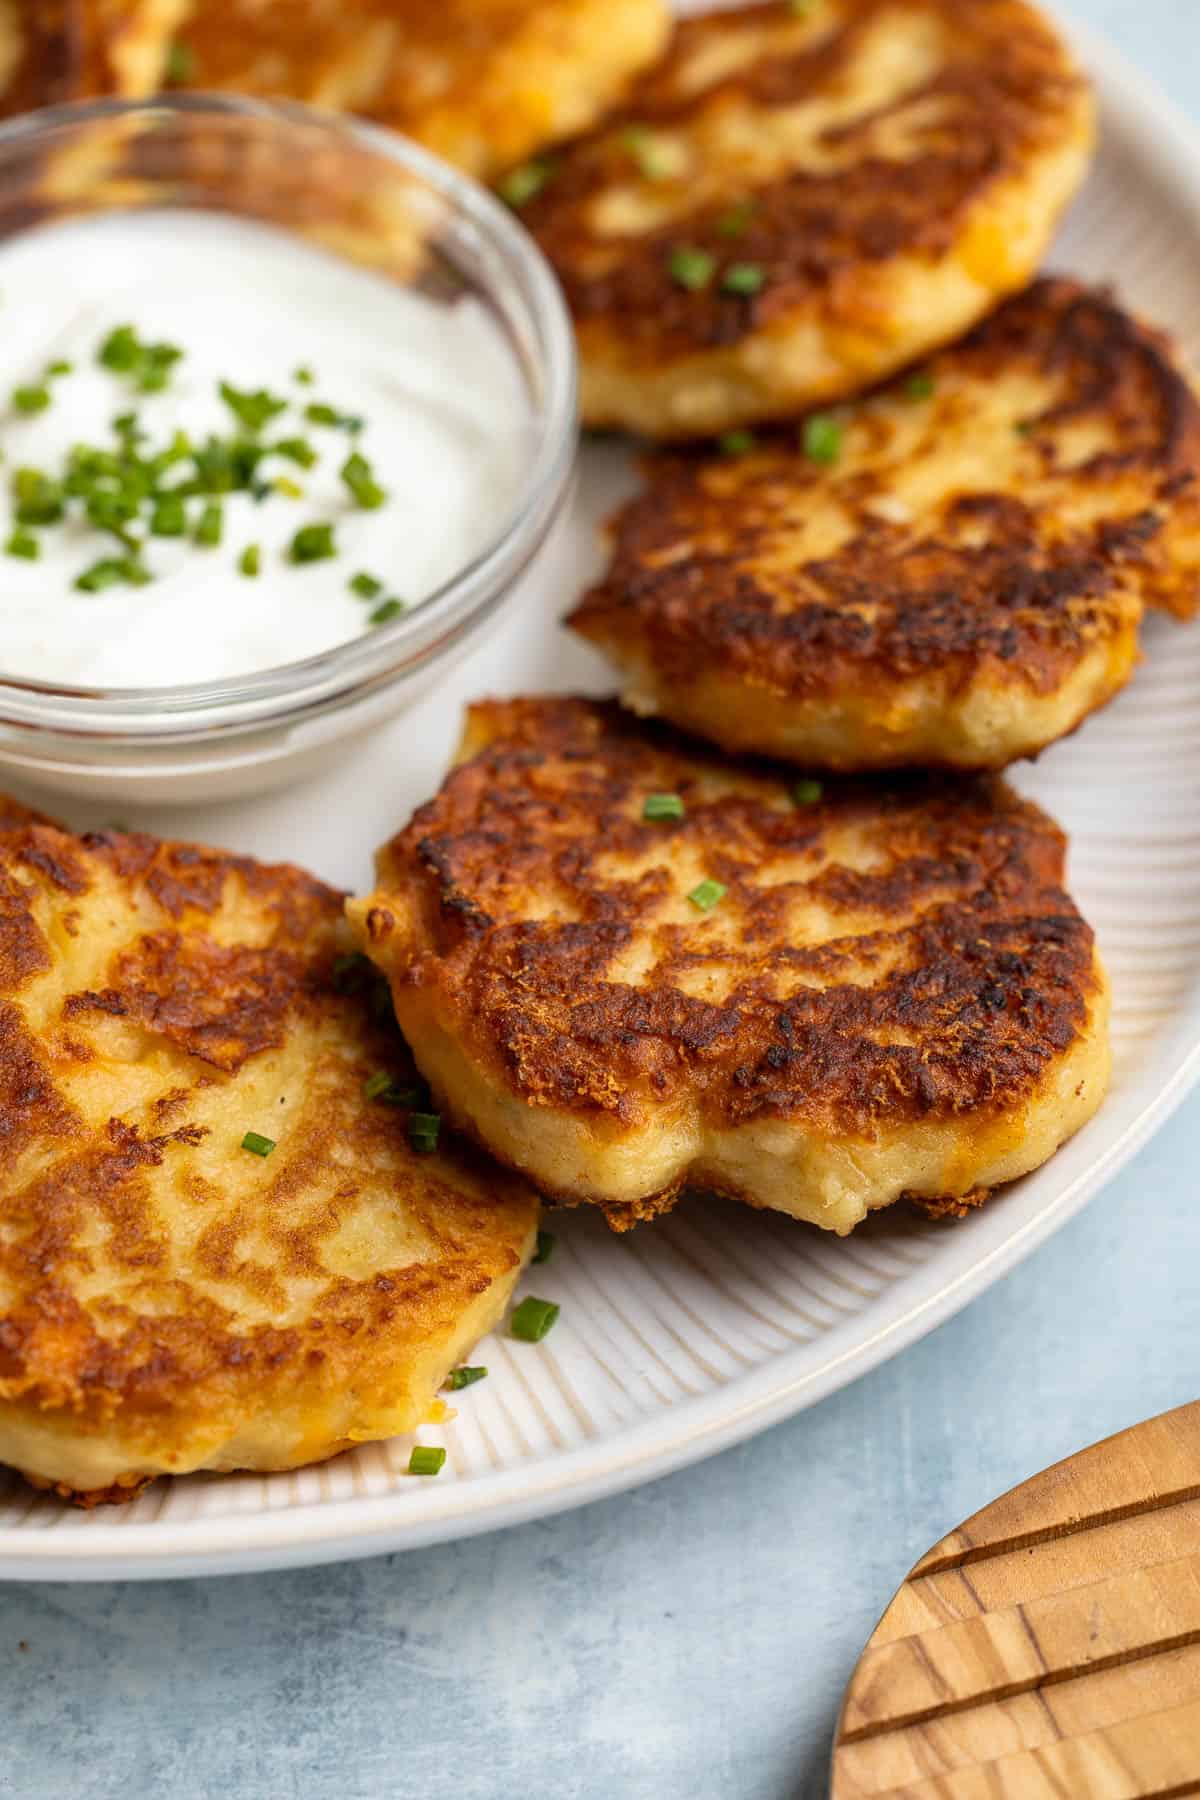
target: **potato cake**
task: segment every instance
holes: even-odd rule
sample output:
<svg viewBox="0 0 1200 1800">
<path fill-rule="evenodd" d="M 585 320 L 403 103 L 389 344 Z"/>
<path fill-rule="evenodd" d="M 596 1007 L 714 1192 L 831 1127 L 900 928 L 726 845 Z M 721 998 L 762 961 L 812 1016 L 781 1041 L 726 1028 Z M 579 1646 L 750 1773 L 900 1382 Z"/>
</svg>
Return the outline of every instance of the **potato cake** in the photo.
<svg viewBox="0 0 1200 1800">
<path fill-rule="evenodd" d="M 1092 144 L 1092 105 L 1086 84 L 1052 26 L 1021 0 L 774 0 L 683 21 L 664 60 L 638 84 L 626 108 L 552 160 L 513 172 L 504 187 L 562 279 L 580 336 L 584 420 L 666 439 L 697 437 L 789 413 L 856 391 L 959 334 L 1032 276 L 1063 206 L 1086 172 Z"/>
<path fill-rule="evenodd" d="M 660 457 L 649 465 L 647 488 L 616 517 L 612 567 L 569 620 L 621 668 L 626 702 L 734 749 L 785 757 L 813 769 L 863 770 L 898 765 L 998 768 L 1063 736 L 1122 688 L 1136 664 L 1138 629 L 1145 605 L 1189 617 L 1200 602 L 1200 406 L 1159 335 L 1136 323 L 1103 292 L 1047 278 L 1009 301 L 962 342 L 868 398 L 758 438 L 741 433 L 720 452 Z"/>
<path fill-rule="evenodd" d="M 619 1227 L 669 1207 L 686 1181 L 846 1233 L 869 1213 L 905 1195 L 954 1211 L 1040 1164 L 1094 1113 L 1106 1087 L 1108 991 L 1090 930 L 1061 886 L 1066 840 L 1052 821 L 993 777 L 912 776 L 798 785 L 781 765 L 737 763 L 608 703 L 543 697 L 473 706 L 457 767 L 378 859 L 378 892 L 348 907 L 359 941 L 389 978 L 397 1015 L 437 1099 L 458 1123 L 557 1199 L 598 1204 Z"/>
<path fill-rule="evenodd" d="M 75 99 L 109 95 L 134 97 L 150 93 L 160 86 L 169 46 L 188 0 L 36 0 L 0 0 L 0 113 L 8 116 Z"/>
<path fill-rule="evenodd" d="M 139 835 L 72 835 L 9 810 L 0 836 L 0 1460 L 85 1502 L 127 1495 L 157 1473 L 298 1467 L 419 1424 L 448 1371 L 499 1318 L 534 1239 L 538 1203 L 523 1183 L 442 1137 L 410 1063 L 371 968 L 347 949 L 341 897 L 302 871 Z"/>
<path fill-rule="evenodd" d="M 414 137 L 465 170 L 483 179 L 565 135 L 582 130 L 623 95 L 632 77 L 655 57 L 667 39 L 669 14 L 664 0 L 439 0 L 234 0 L 219 9 L 206 0 L 191 0 L 175 54 L 175 79 L 182 85 L 292 98 L 360 113 Z"/>
</svg>

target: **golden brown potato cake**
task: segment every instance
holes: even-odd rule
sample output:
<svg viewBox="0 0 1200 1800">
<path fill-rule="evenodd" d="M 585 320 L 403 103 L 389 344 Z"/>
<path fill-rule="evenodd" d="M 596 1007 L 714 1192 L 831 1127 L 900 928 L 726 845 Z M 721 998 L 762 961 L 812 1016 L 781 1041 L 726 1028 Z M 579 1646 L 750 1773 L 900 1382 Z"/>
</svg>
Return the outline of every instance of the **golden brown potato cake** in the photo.
<svg viewBox="0 0 1200 1800">
<path fill-rule="evenodd" d="M 852 770 L 910 765 L 998 768 L 1067 734 L 1123 686 L 1136 664 L 1138 625 L 1147 604 L 1189 617 L 1200 602 L 1200 406 L 1162 339 L 1127 316 L 1108 296 L 1067 280 L 1042 280 L 1004 306 L 963 342 L 868 398 L 755 441 L 741 433 L 718 452 L 660 458 L 648 466 L 648 486 L 615 519 L 613 564 L 569 621 L 622 669 L 626 702 L 735 750 L 777 755 L 813 768 Z"/>
<path fill-rule="evenodd" d="M 1086 171 L 1092 143 L 1092 106 L 1085 83 L 1052 27 L 1023 0 L 783 0 L 684 21 L 666 57 L 636 88 L 625 110 L 548 163 L 512 176 L 506 188 L 563 281 L 576 321 L 583 363 L 585 421 L 672 440 L 707 435 L 853 393 L 962 332 L 1033 274 L 1058 216 Z"/>
<path fill-rule="evenodd" d="M 418 1425 L 448 1371 L 499 1318 L 532 1244 L 538 1205 L 525 1185 L 452 1142 L 420 1154 L 411 1062 L 399 1034 L 375 1020 L 370 969 L 344 950 L 341 897 L 300 870 L 137 835 L 72 834 L 10 814 L 0 837 L 0 1460 L 83 1501 L 128 1495 L 144 1478 L 199 1469 L 289 1469 Z M 391 1100 L 369 1098 L 364 1085 L 386 1072 Z M 265 1157 L 243 1146 L 248 1131 L 275 1145 Z"/>
<path fill-rule="evenodd" d="M 186 0 L 0 0 L 0 113 L 11 115 L 74 99 L 110 95 L 134 97 L 154 91 L 159 86 L 171 38 L 182 16 Z"/>
<path fill-rule="evenodd" d="M 655 57 L 667 38 L 668 16 L 665 0 L 385 0 L 236 0 L 218 9 L 208 0 L 193 0 L 181 30 L 177 73 L 185 85 L 295 98 L 358 112 L 414 137 L 454 163 L 483 178 L 555 140 L 585 128 L 626 91 L 630 79 Z"/>
<path fill-rule="evenodd" d="M 390 979 L 396 1012 L 437 1098 L 459 1124 L 556 1198 L 601 1205 L 619 1227 L 670 1206 L 684 1181 L 847 1233 L 873 1209 L 908 1194 L 953 1211 L 1045 1161 L 1098 1107 L 1108 1076 L 1107 987 L 1088 927 L 1061 886 L 1066 840 L 1050 819 L 994 778 L 846 780 L 815 797 L 777 765 L 736 763 L 605 702 L 531 698 L 472 707 L 458 767 L 378 859 L 378 892 L 348 909 L 360 942 Z"/>
</svg>

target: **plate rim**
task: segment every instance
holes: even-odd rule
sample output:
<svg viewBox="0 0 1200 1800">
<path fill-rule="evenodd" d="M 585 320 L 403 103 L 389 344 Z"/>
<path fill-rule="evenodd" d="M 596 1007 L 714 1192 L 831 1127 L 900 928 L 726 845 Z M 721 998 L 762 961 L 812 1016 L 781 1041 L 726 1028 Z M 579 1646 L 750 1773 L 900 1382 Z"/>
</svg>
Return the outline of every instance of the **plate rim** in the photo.
<svg viewBox="0 0 1200 1800">
<path fill-rule="evenodd" d="M 63 1533 L 56 1519 L 47 1527 L 0 1527 L 0 1579 L 79 1582 L 118 1579 L 157 1579 L 253 1572 L 348 1560 L 456 1540 L 533 1521 L 653 1481 L 744 1441 L 859 1379 L 945 1322 L 1044 1243 L 1122 1170 L 1200 1081 L 1200 972 L 1173 1023 L 1159 1038 L 1159 1054 L 1107 1109 L 1117 1111 L 1105 1149 L 1087 1157 L 1087 1129 L 1058 1155 L 1083 1165 L 1035 1215 L 982 1253 L 970 1256 L 970 1237 L 965 1232 L 957 1270 L 945 1271 L 945 1257 L 933 1257 L 911 1277 L 917 1291 L 902 1309 L 868 1309 L 823 1334 L 829 1352 L 819 1368 L 787 1372 L 789 1364 L 807 1360 L 812 1347 L 799 1345 L 717 1387 L 587 1444 L 443 1488 L 310 1501 L 284 1509 L 226 1513 L 217 1519 L 92 1524 Z M 1102 123 L 1111 118 L 1153 164 L 1170 160 L 1172 183 L 1185 190 L 1200 219 L 1200 126 L 1101 34 L 1071 18 L 1059 21 L 1088 68 L 1098 94 Z"/>
</svg>

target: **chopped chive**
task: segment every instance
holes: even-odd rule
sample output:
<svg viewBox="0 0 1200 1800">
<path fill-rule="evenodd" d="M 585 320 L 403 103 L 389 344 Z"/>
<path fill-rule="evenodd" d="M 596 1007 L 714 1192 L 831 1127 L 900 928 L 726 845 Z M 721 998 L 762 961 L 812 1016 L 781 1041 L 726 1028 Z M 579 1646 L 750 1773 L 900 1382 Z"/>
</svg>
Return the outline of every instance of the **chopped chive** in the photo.
<svg viewBox="0 0 1200 1800">
<path fill-rule="evenodd" d="M 748 454 L 756 448 L 757 440 L 754 433 L 745 429 L 737 429 L 722 434 L 718 441 L 718 446 L 722 454 L 729 457 L 739 457 Z"/>
<path fill-rule="evenodd" d="M 459 1391 L 486 1378 L 488 1374 L 487 1366 L 461 1366 L 450 1370 L 443 1384 L 443 1389 L 451 1391 Z"/>
<path fill-rule="evenodd" d="M 726 885 L 707 877 L 686 895 L 688 899 L 700 911 L 708 911 L 715 907 L 725 895 L 727 891 Z"/>
<path fill-rule="evenodd" d="M 293 537 L 289 549 L 289 558 L 294 563 L 302 564 L 330 558 L 337 554 L 333 525 L 326 523 L 315 523 L 299 529 Z"/>
<path fill-rule="evenodd" d="M 303 498 L 305 491 L 302 486 L 288 476 L 278 476 L 270 484 L 272 491 L 289 498 L 296 499 Z"/>
<path fill-rule="evenodd" d="M 173 493 L 163 495 L 156 501 L 150 520 L 149 531 L 155 536 L 182 536 L 187 528 L 186 509 L 182 498 Z"/>
<path fill-rule="evenodd" d="M 115 328 L 103 341 L 97 353 L 97 361 L 103 366 L 115 372 L 126 372 L 133 369 L 139 360 L 140 348 L 137 332 L 132 325 L 124 325 Z"/>
<path fill-rule="evenodd" d="M 49 364 L 46 371 L 47 377 L 54 378 L 65 376 L 73 372 L 74 364 L 70 360 L 62 359 L 56 359 Z"/>
<path fill-rule="evenodd" d="M 747 198 L 737 202 L 716 220 L 716 230 L 722 237 L 735 238 L 744 234 L 752 222 L 758 210 L 757 201 Z"/>
<path fill-rule="evenodd" d="M 671 253 L 668 265 L 672 279 L 681 287 L 689 291 L 699 291 L 707 287 L 711 281 L 716 267 L 716 259 L 709 251 L 689 246 L 678 246 Z"/>
<path fill-rule="evenodd" d="M 379 1070 L 363 1083 L 363 1094 L 368 1101 L 385 1100 L 390 1104 L 407 1104 L 407 1096 L 416 1090 L 399 1088 L 391 1074 L 385 1070 Z"/>
<path fill-rule="evenodd" d="M 382 581 L 366 572 L 358 572 L 350 579 L 348 586 L 355 595 L 365 600 L 372 600 L 376 598 L 382 593 L 384 585 Z"/>
<path fill-rule="evenodd" d="M 924 371 L 920 371 L 910 375 L 905 382 L 905 392 L 908 398 L 914 401 L 922 400 L 928 398 L 933 394 L 935 385 L 932 375 Z"/>
<path fill-rule="evenodd" d="M 12 532 L 5 546 L 6 555 L 26 560 L 37 560 L 40 555 L 40 542 L 33 533 L 19 527 Z"/>
<path fill-rule="evenodd" d="M 42 383 L 16 387 L 13 391 L 11 397 L 12 404 L 15 410 L 26 415 L 32 415 L 46 410 L 51 405 L 51 397 L 48 387 Z"/>
<path fill-rule="evenodd" d="M 429 1153 L 437 1149 L 441 1123 L 440 1115 L 436 1114 L 414 1112 L 409 1115 L 407 1126 L 409 1141 L 413 1149 L 421 1153 Z"/>
<path fill-rule="evenodd" d="M 425 1446 L 415 1446 L 411 1452 L 408 1470 L 411 1475 L 426 1476 L 437 1476 L 446 1462 L 446 1451 L 443 1447 Z"/>
<path fill-rule="evenodd" d="M 642 176 L 649 180 L 661 180 L 668 172 L 668 161 L 654 138 L 651 128 L 645 124 L 631 123 L 620 132 L 620 141 Z"/>
<path fill-rule="evenodd" d="M 219 503 L 212 502 L 204 507 L 194 533 L 194 541 L 199 547 L 217 547 L 222 540 L 224 520 L 223 509 Z"/>
<path fill-rule="evenodd" d="M 559 1317 L 560 1308 L 557 1304 L 530 1296 L 523 1300 L 515 1310 L 510 1321 L 510 1329 L 513 1337 L 529 1342 L 538 1342 L 546 1336 Z"/>
<path fill-rule="evenodd" d="M 261 550 L 259 544 L 251 544 L 244 549 L 238 561 L 239 572 L 244 576 L 253 578 L 260 574 L 261 566 Z"/>
<path fill-rule="evenodd" d="M 149 571 L 133 556 L 122 558 L 102 559 L 83 572 L 73 583 L 77 590 L 88 592 L 99 592 L 111 586 L 122 583 L 138 586 L 147 584 L 151 579 Z"/>
<path fill-rule="evenodd" d="M 834 463 L 840 454 L 844 432 L 844 426 L 829 414 L 814 413 L 805 420 L 802 435 L 802 446 L 805 454 L 813 461 L 828 465 Z"/>
<path fill-rule="evenodd" d="M 345 430 L 353 434 L 361 430 L 363 426 L 363 420 L 355 415 L 343 413 L 328 403 L 320 402 L 312 402 L 305 407 L 305 417 L 311 423 Z"/>
<path fill-rule="evenodd" d="M 359 452 L 354 452 L 346 460 L 340 470 L 340 478 L 347 487 L 359 507 L 373 510 L 383 505 L 387 498 L 386 492 L 375 480 L 370 463 Z"/>
<path fill-rule="evenodd" d="M 534 1253 L 531 1259 L 532 1264 L 544 1264 L 549 1261 L 555 1248 L 556 1240 L 555 1235 L 539 1229 L 536 1236 L 536 1244 Z"/>
<path fill-rule="evenodd" d="M 1018 435 L 1025 436 L 1032 435 L 1035 427 L 1035 421 L 1031 419 L 1023 419 L 1015 423 L 1014 430 Z"/>
<path fill-rule="evenodd" d="M 181 40 L 176 40 L 170 46 L 166 61 L 165 75 L 167 86 L 177 86 L 185 84 L 192 76 L 195 60 L 193 50 Z"/>
<path fill-rule="evenodd" d="M 56 523 L 62 519 L 65 510 L 63 486 L 39 470 L 29 467 L 21 467 L 14 471 L 10 484 L 16 504 L 16 523 L 23 525 L 42 525 Z"/>
<path fill-rule="evenodd" d="M 165 344 L 144 346 L 137 385 L 139 390 L 147 393 L 160 391 L 167 386 L 171 369 L 184 353 L 179 348 Z"/>
<path fill-rule="evenodd" d="M 737 263 L 727 268 L 721 280 L 721 287 L 724 292 L 740 296 L 751 296 L 760 292 L 765 282 L 765 273 L 761 266 L 753 263 Z"/>
<path fill-rule="evenodd" d="M 293 372 L 293 381 L 299 385 L 306 386 L 312 386 L 316 378 L 311 368 L 306 365 L 300 365 Z"/>
<path fill-rule="evenodd" d="M 286 458 L 305 468 L 311 468 L 319 459 L 317 452 L 306 439 L 299 437 L 290 437 L 276 442 L 268 447 L 269 452 Z"/>
<path fill-rule="evenodd" d="M 241 390 L 223 379 L 217 386 L 222 399 L 246 430 L 255 433 L 259 431 L 287 408 L 288 400 L 272 395 L 267 389 Z"/>
<path fill-rule="evenodd" d="M 541 192 L 554 173 L 555 165 L 552 158 L 536 158 L 510 171 L 501 182 L 498 190 L 503 200 L 514 209 L 524 206 Z"/>
<path fill-rule="evenodd" d="M 798 807 L 810 806 L 821 800 L 824 791 L 822 781 L 809 778 L 796 781 L 791 787 L 791 797 Z"/>
<path fill-rule="evenodd" d="M 382 625 L 398 617 L 407 610 L 407 603 L 397 597 L 390 597 L 372 611 L 369 616 L 369 623 L 374 626 Z"/>
<path fill-rule="evenodd" d="M 263 1158 L 269 1156 L 276 1147 L 276 1141 L 254 1131 L 247 1131 L 241 1141 L 241 1148 Z"/>
<path fill-rule="evenodd" d="M 643 819 L 647 821 L 678 820 L 684 818 L 685 810 L 683 800 L 677 793 L 655 793 L 647 796 L 643 806 Z"/>
</svg>

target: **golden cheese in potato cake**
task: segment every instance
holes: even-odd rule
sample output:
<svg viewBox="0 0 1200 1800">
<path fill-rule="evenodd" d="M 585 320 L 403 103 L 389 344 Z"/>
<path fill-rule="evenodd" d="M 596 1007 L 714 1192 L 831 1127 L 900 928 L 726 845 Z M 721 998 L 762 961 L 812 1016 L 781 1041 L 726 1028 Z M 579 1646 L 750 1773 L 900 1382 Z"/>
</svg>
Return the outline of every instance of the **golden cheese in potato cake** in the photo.
<svg viewBox="0 0 1200 1800">
<path fill-rule="evenodd" d="M 1092 142 L 1092 108 L 1086 84 L 1051 25 L 1022 0 L 777 0 L 683 21 L 664 60 L 637 86 L 625 110 L 548 162 L 514 172 L 504 186 L 563 281 L 579 332 L 584 420 L 668 440 L 707 435 L 855 392 L 966 329 L 1034 272 L 1059 214 L 1086 171 Z"/>
<path fill-rule="evenodd" d="M 397 1015 L 436 1097 L 456 1122 L 557 1199 L 601 1205 L 618 1227 L 669 1207 L 685 1181 L 846 1234 L 872 1210 L 907 1195 L 951 1211 L 1040 1164 L 1096 1111 L 1108 1080 L 1107 989 L 1090 930 L 1061 886 L 1066 840 L 1048 817 L 993 778 L 908 777 L 814 788 L 778 765 L 737 763 L 607 703 L 545 697 L 473 706 L 459 760 L 438 794 L 379 855 L 377 893 L 348 907 L 360 943 L 389 978 Z"/>
<path fill-rule="evenodd" d="M 0 833 L 0 1460 L 85 1502 L 127 1496 L 147 1477 L 195 1470 L 286 1469 L 323 1459 L 355 1443 L 410 1430 L 422 1420 L 447 1372 L 499 1318 L 533 1242 L 538 1204 L 527 1186 L 438 1134 L 399 1034 L 373 1017 L 370 970 L 345 948 L 341 897 L 302 871 L 139 835 L 73 835 L 12 813 Z"/>
<path fill-rule="evenodd" d="M 649 465 L 647 488 L 616 517 L 612 566 L 569 621 L 620 667 L 627 702 L 733 749 L 788 757 L 810 768 L 857 770 L 910 764 L 998 768 L 1061 737 L 1120 690 L 1136 665 L 1139 620 L 1146 605 L 1190 616 L 1200 602 L 1200 406 L 1162 339 L 1130 318 L 1105 294 L 1066 280 L 1042 280 L 1003 306 L 965 340 L 867 398 L 758 438 L 746 433 L 698 455 L 661 457 Z"/>
<path fill-rule="evenodd" d="M 476 176 L 486 177 L 556 139 L 584 129 L 624 93 L 632 77 L 654 58 L 666 40 L 669 19 L 665 0 L 411 0 L 232 0 L 219 8 L 209 0 L 190 0 L 175 59 L 178 79 L 189 86 L 295 98 L 361 113 L 409 135 Z"/>
</svg>

